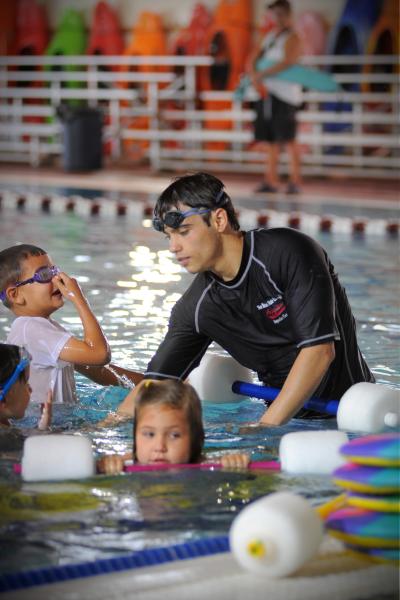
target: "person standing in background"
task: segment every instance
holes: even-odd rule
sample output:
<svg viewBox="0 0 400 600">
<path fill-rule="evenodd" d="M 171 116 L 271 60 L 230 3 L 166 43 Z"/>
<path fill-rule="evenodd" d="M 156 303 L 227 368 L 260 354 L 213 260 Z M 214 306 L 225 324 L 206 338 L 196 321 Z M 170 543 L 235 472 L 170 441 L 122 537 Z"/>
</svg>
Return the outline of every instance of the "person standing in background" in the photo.
<svg viewBox="0 0 400 600">
<path fill-rule="evenodd" d="M 302 102 L 302 89 L 300 84 L 277 80 L 274 75 L 298 62 L 301 54 L 301 43 L 299 38 L 292 27 L 292 15 L 291 6 L 288 0 L 275 0 L 265 7 L 272 12 L 277 26 L 264 37 L 250 61 L 249 74 L 255 89 L 261 92 L 262 97 L 257 101 L 254 127 L 255 141 L 265 142 L 267 154 L 264 178 L 262 183 L 255 191 L 259 193 L 278 192 L 279 184 L 278 166 L 281 146 L 285 144 L 289 158 L 289 181 L 285 192 L 291 194 L 300 192 L 300 154 L 298 145 L 296 141 L 296 113 Z M 263 70 L 256 70 L 256 62 L 262 58 L 274 61 L 273 66 Z"/>
</svg>

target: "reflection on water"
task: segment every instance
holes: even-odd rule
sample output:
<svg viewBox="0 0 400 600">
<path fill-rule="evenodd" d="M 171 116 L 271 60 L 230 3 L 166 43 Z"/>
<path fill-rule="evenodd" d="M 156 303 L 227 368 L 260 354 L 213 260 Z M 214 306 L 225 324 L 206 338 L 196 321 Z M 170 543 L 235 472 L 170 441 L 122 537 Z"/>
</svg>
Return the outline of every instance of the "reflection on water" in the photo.
<svg viewBox="0 0 400 600">
<path fill-rule="evenodd" d="M 26 484 L 21 486 L 11 474 L 8 482 L 0 487 L 0 530 L 2 547 L 7 547 L 7 552 L 0 555 L 0 572 L 18 571 L 23 563 L 24 568 L 89 560 L 115 556 L 124 552 L 177 543 L 200 537 L 227 533 L 232 520 L 240 508 L 251 500 L 277 490 L 292 489 L 299 491 L 315 501 L 333 495 L 336 491 L 326 477 L 289 478 L 276 472 L 268 473 L 257 472 L 241 473 L 214 471 L 182 471 L 165 473 L 134 473 L 117 477 L 101 477 L 83 482 Z"/>
<path fill-rule="evenodd" d="M 0 432 L 0 505 L 0 545 L 8 551 L 0 554 L 0 571 L 10 571 L 53 564 L 62 564 L 112 556 L 133 550 L 180 542 L 199 536 L 226 533 L 232 519 L 243 504 L 274 490 L 291 489 L 301 492 L 314 502 L 332 496 L 337 491 L 328 477 L 290 477 L 277 473 L 176 472 L 168 473 L 135 473 L 112 478 L 102 477 L 83 482 L 24 485 L 12 471 L 13 462 L 20 460 L 23 440 L 37 421 L 37 407 L 30 407 L 25 419 L 19 423 L 20 432 Z M 1 212 L 1 246 L 6 247 L 20 241 L 30 242 L 48 250 L 55 263 L 78 278 L 110 342 L 115 363 L 143 371 L 164 334 L 172 307 L 193 278 L 177 265 L 167 251 L 165 239 L 138 221 L 86 218 L 74 215 L 59 216 L 26 214 L 8 209 Z M 398 298 L 399 292 L 397 241 L 379 236 L 355 239 L 347 235 L 321 234 L 320 240 L 330 255 L 346 288 L 357 319 L 361 348 L 378 381 L 400 387 Z M 307 428 L 334 427 L 335 422 L 307 423 L 295 420 L 288 426 L 242 436 L 239 432 L 239 424 L 257 419 L 263 410 L 262 401 L 244 399 L 233 405 L 205 404 L 204 411 L 206 430 L 206 448 L 211 457 L 227 449 L 239 448 L 253 452 L 253 459 L 277 457 L 279 438 L 288 431 Z M 55 431 L 73 431 L 85 429 L 92 438 L 96 454 L 124 452 L 131 448 L 132 428 L 129 423 L 110 430 L 101 430 L 94 424 L 118 406 L 128 391 L 122 388 L 101 388 L 79 375 L 77 379 L 80 403 L 77 407 L 55 406 L 53 426 Z M 53 316 L 78 335 L 82 328 L 72 305 L 67 304 Z M 11 322 L 11 313 L 0 308 L 0 338 L 4 340 Z"/>
</svg>

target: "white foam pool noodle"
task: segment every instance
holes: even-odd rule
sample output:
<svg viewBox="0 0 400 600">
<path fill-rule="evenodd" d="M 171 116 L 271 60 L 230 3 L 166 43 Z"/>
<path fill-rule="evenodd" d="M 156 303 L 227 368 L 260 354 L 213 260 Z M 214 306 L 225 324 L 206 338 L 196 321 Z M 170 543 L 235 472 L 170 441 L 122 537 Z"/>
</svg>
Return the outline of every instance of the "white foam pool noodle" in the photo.
<svg viewBox="0 0 400 600">
<path fill-rule="evenodd" d="M 282 471 L 293 473 L 329 474 L 344 463 L 345 459 L 340 452 L 340 447 L 348 441 L 348 437 L 345 432 L 334 430 L 321 430 L 319 431 L 308 431 L 292 432 L 282 436 L 279 447 L 279 456 Z"/>
<path fill-rule="evenodd" d="M 269 495 L 254 502 L 243 509 L 232 523 L 229 536 L 231 550 L 239 563 L 246 569 L 267 577 L 282 577 L 295 572 L 312 557 L 316 554 L 323 537 L 323 530 L 322 521 L 310 504 L 302 497 L 289 492 L 281 492 Z"/>
<path fill-rule="evenodd" d="M 25 440 L 22 459 L 21 472 L 24 481 L 55 481 L 71 479 L 80 479 L 90 477 L 95 474 L 95 463 L 91 440 L 87 437 L 76 435 L 52 434 L 48 435 L 38 435 L 29 437 Z"/>
<path fill-rule="evenodd" d="M 242 397 L 232 392 L 232 385 L 235 380 L 240 380 L 248 382 L 252 382 L 252 375 L 251 371 L 229 356 L 219 355 L 207 352 L 203 357 L 198 367 L 191 372 L 188 379 L 189 383 L 195 388 L 201 400 L 206 401 L 232 403 L 242 401 Z"/>
<path fill-rule="evenodd" d="M 400 390 L 391 388 L 384 385 L 376 384 L 365 382 L 361 382 L 350 387 L 345 393 L 340 400 L 337 415 L 338 428 L 347 431 L 370 433 L 378 433 L 383 431 L 388 427 L 397 427 L 400 423 Z"/>
</svg>

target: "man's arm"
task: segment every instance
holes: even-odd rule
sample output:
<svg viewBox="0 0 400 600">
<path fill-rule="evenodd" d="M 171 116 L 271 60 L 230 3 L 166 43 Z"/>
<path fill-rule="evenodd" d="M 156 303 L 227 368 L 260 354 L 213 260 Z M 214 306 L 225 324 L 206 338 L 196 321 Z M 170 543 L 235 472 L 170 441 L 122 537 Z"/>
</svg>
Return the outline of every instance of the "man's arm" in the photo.
<svg viewBox="0 0 400 600">
<path fill-rule="evenodd" d="M 117 422 L 123 420 L 128 420 L 134 416 L 135 404 L 135 400 L 138 392 L 145 383 L 150 380 L 147 379 L 143 381 L 132 390 L 128 394 L 118 407 L 115 414 L 111 414 L 103 423 L 107 423 L 107 419 L 109 418 L 111 423 Z"/>
<path fill-rule="evenodd" d="M 175 379 L 185 380 L 189 374 L 199 363 L 210 342 L 209 338 L 203 338 L 202 336 L 190 335 L 186 337 L 182 335 L 175 336 L 171 327 L 164 340 L 151 361 L 145 374 L 146 380 L 141 384 L 131 391 L 119 406 L 117 410 L 117 417 L 122 419 L 132 417 L 134 412 L 135 399 L 140 385 L 144 385 L 147 380 L 152 379 L 166 379 L 170 378 Z"/>
<path fill-rule="evenodd" d="M 295 361 L 292 366 L 280 393 L 265 412 L 259 421 L 259 425 L 282 425 L 288 421 L 302 408 L 305 403 L 312 395 L 318 387 L 329 367 L 335 357 L 334 342 L 316 345 L 304 348 L 300 351 Z"/>
<path fill-rule="evenodd" d="M 136 385 L 143 379 L 143 374 L 111 363 L 109 365 L 101 366 L 91 366 L 75 365 L 75 370 L 96 383 L 105 386 L 117 386 L 124 385 L 124 381 L 128 384 L 130 382 Z"/>
<path fill-rule="evenodd" d="M 167 333 L 148 366 L 143 384 L 149 379 L 176 379 L 185 380 L 189 374 L 199 363 L 211 341 L 208 337 L 194 331 L 191 325 L 193 311 L 189 309 L 186 313 L 188 315 L 185 327 L 185 312 L 182 308 L 182 300 L 173 308 Z M 134 412 L 135 400 L 140 384 L 130 392 L 118 407 L 116 413 L 109 415 L 111 416 L 101 423 L 107 425 L 133 417 Z"/>
</svg>

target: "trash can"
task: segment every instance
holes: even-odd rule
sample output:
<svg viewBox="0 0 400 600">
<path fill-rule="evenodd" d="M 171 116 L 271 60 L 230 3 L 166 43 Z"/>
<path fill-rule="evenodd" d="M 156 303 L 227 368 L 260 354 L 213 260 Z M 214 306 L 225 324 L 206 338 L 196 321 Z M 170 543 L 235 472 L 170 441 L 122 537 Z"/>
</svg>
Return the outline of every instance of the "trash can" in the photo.
<svg viewBox="0 0 400 600">
<path fill-rule="evenodd" d="M 63 105 L 56 111 L 63 124 L 63 162 L 65 171 L 84 171 L 97 170 L 102 167 L 102 114 L 100 110 L 93 108 Z"/>
</svg>

